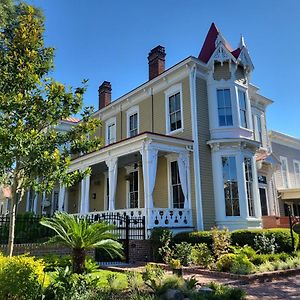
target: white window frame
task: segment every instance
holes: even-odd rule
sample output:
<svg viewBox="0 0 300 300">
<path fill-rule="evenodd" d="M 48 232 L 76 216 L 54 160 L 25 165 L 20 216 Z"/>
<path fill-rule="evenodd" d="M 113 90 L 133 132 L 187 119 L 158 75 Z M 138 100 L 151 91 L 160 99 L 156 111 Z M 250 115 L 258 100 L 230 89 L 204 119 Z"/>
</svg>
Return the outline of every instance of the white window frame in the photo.
<svg viewBox="0 0 300 300">
<path fill-rule="evenodd" d="M 217 123 L 217 127 L 221 129 L 226 128 L 230 128 L 234 127 L 236 122 L 236 118 L 240 118 L 234 115 L 238 112 L 236 112 L 236 105 L 232 105 L 239 99 L 233 99 L 234 93 L 235 95 L 235 90 L 233 90 L 230 86 L 226 86 L 220 85 L 221 86 L 216 86 L 215 92 L 216 98 L 216 113 Z M 231 112 L 232 121 L 232 125 L 220 125 L 219 119 L 219 115 L 218 96 L 218 90 L 229 90 L 230 94 Z M 239 115 L 239 110 L 238 113 Z M 237 95 L 236 97 L 238 97 Z"/>
<path fill-rule="evenodd" d="M 182 84 L 180 83 L 175 85 L 174 85 L 169 88 L 164 92 L 165 94 L 165 109 L 166 113 L 165 117 L 166 123 L 166 134 L 175 134 L 183 131 L 184 129 L 183 109 L 183 103 Z M 180 101 L 181 119 L 181 128 L 171 131 L 170 128 L 169 109 L 169 98 L 178 93 L 179 93 L 180 97 Z"/>
<path fill-rule="evenodd" d="M 293 160 L 294 171 L 295 181 L 295 187 L 300 187 L 300 172 L 298 174 L 297 176 L 296 170 L 296 166 L 297 164 L 300 171 L 300 162 L 300 161 L 296 160 Z"/>
<path fill-rule="evenodd" d="M 127 166 L 125 167 L 126 171 L 126 175 L 128 175 L 133 172 L 137 171 L 138 173 L 138 207 L 136 208 L 130 208 L 129 205 L 129 200 L 130 202 L 129 195 L 129 191 L 130 187 L 129 186 L 129 181 L 126 180 L 126 209 L 140 209 L 141 184 L 141 176 L 140 167 L 134 168 L 134 163 L 133 165 Z"/>
<path fill-rule="evenodd" d="M 281 168 L 280 166 L 282 181 L 282 187 L 285 188 L 289 188 L 290 186 L 289 176 L 288 163 L 287 157 L 280 156 Z M 284 185 L 285 180 L 284 179 L 282 164 L 283 161 L 285 161 L 286 165 L 286 176 L 287 186 Z"/>
<path fill-rule="evenodd" d="M 239 117 L 240 126 L 243 128 L 245 128 L 249 129 L 250 127 L 250 122 L 248 114 L 248 94 L 246 90 L 241 88 L 238 88 L 237 91 L 237 95 L 238 99 L 237 103 L 238 107 Z M 244 93 L 245 95 L 245 102 L 246 110 L 245 108 L 246 123 L 246 127 L 242 126 L 241 121 L 241 113 L 240 100 L 239 96 L 240 92 Z"/>
<path fill-rule="evenodd" d="M 140 132 L 140 128 L 139 115 L 139 106 L 134 106 L 127 110 L 126 114 L 127 130 L 127 138 L 131 137 L 130 136 L 130 117 L 134 115 L 135 114 L 137 114 L 137 136 Z"/>
<path fill-rule="evenodd" d="M 246 154 L 243 158 L 243 167 L 244 179 L 245 195 L 246 203 L 248 218 L 256 218 L 257 216 L 257 209 L 256 205 L 257 205 L 255 197 L 255 176 L 253 159 L 251 156 L 247 155 Z M 252 182 L 252 198 L 253 209 L 254 215 L 252 216 L 250 216 L 249 208 L 249 204 L 248 193 L 247 195 L 248 188 L 246 180 L 246 168 L 245 159 L 250 159 L 251 164 Z"/>
<path fill-rule="evenodd" d="M 117 139 L 116 136 L 116 117 L 113 117 L 111 118 L 105 122 L 105 144 L 108 145 L 113 143 L 111 143 L 109 143 L 108 136 L 108 128 L 112 125 L 114 125 L 115 137 L 114 143 L 115 143 Z"/>
</svg>

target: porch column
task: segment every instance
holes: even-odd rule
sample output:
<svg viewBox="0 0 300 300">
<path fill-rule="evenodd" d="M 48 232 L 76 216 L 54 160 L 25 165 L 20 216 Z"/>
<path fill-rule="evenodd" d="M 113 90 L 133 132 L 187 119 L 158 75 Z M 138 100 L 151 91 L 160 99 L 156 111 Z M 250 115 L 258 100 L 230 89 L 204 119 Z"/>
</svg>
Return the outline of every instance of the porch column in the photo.
<svg viewBox="0 0 300 300">
<path fill-rule="evenodd" d="M 115 210 L 115 199 L 117 183 L 118 167 L 118 158 L 116 157 L 112 157 L 105 161 L 108 168 L 109 189 L 109 201 L 108 210 Z"/>
<path fill-rule="evenodd" d="M 60 184 L 59 194 L 58 203 L 58 211 L 63 211 L 64 209 L 65 195 L 66 189 L 64 185 Z"/>
<path fill-rule="evenodd" d="M 189 157 L 188 153 L 180 153 L 177 160 L 181 185 L 182 190 L 184 197 L 184 208 L 190 208 L 190 187 L 189 180 L 190 170 L 189 161 Z"/>
<path fill-rule="evenodd" d="M 38 207 L 38 194 L 36 191 L 34 194 L 33 208 L 33 212 L 36 216 L 37 213 Z"/>
<path fill-rule="evenodd" d="M 80 199 L 80 214 L 85 214 L 89 212 L 89 198 L 90 180 L 90 175 L 87 176 L 81 180 Z"/>
<path fill-rule="evenodd" d="M 153 192 L 155 184 L 157 168 L 157 162 L 158 150 L 153 148 L 148 145 L 144 145 L 144 146 L 140 152 L 142 156 L 143 177 L 144 183 L 144 187 L 145 209 L 150 208 L 150 209 L 154 207 L 153 194 Z"/>
</svg>

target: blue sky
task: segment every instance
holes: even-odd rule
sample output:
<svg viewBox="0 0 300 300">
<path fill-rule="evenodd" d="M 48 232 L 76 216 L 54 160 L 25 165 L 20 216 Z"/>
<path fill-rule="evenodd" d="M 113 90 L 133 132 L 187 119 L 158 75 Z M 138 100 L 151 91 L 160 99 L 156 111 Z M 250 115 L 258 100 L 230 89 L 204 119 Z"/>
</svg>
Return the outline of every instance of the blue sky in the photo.
<svg viewBox="0 0 300 300">
<path fill-rule="evenodd" d="M 108 1 L 98 0 L 30 0 L 28 2 L 43 9 L 46 19 L 46 29 L 45 36 L 46 44 L 56 48 L 54 77 L 65 84 L 75 86 L 79 85 L 82 79 L 89 79 L 89 87 L 84 99 L 85 105 L 98 106 L 98 87 L 105 80 L 112 82 L 112 97 L 115 99 L 148 80 L 147 56 L 150 49 L 160 44 L 166 48 L 166 68 L 170 67 L 190 55 L 197 56 L 211 23 L 214 21 L 225 37 L 231 44 L 234 49 L 237 45 L 241 34 L 243 34 L 255 67 L 251 82 L 260 88 L 261 94 L 275 101 L 269 108 L 267 113 L 268 127 L 300 138 L 300 94 L 298 89 L 300 64 L 298 54 L 300 47 L 299 29 L 300 25 L 300 0 L 257 0 L 245 1 L 217 0 L 213 1 L 189 0 L 112 0 Z"/>
</svg>

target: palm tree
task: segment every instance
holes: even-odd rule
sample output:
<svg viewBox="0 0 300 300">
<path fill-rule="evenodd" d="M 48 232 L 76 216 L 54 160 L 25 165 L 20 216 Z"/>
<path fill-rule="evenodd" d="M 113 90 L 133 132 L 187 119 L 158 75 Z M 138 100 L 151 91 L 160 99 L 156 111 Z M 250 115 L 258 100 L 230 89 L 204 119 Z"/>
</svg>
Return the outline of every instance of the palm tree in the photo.
<svg viewBox="0 0 300 300">
<path fill-rule="evenodd" d="M 109 232 L 116 227 L 105 222 L 100 222 L 90 223 L 86 218 L 82 218 L 62 212 L 58 212 L 51 218 L 44 218 L 39 222 L 43 225 L 55 231 L 56 235 L 51 238 L 49 242 L 59 244 L 67 247 L 72 248 L 72 255 L 73 273 L 83 274 L 84 270 L 86 251 L 93 248 L 100 248 L 107 252 L 111 257 L 116 256 L 122 256 L 123 248 L 121 244 L 116 240 L 117 236 Z"/>
</svg>

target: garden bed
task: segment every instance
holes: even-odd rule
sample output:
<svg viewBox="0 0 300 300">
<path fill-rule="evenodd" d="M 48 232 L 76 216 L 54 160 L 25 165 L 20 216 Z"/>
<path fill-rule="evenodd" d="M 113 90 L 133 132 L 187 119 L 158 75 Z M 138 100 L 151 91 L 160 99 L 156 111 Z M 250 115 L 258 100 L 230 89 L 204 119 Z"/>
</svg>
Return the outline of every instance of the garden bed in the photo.
<svg viewBox="0 0 300 300">
<path fill-rule="evenodd" d="M 237 280 L 247 283 L 271 281 L 290 276 L 295 275 L 299 275 L 300 273 L 300 268 L 294 269 L 272 271 L 272 272 L 257 273 L 246 275 L 232 274 L 232 273 L 207 270 L 196 267 L 183 267 L 183 274 L 186 275 L 190 274 L 191 275 L 195 274 L 209 276 L 213 277 L 226 278 L 230 279 Z"/>
</svg>

